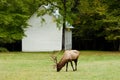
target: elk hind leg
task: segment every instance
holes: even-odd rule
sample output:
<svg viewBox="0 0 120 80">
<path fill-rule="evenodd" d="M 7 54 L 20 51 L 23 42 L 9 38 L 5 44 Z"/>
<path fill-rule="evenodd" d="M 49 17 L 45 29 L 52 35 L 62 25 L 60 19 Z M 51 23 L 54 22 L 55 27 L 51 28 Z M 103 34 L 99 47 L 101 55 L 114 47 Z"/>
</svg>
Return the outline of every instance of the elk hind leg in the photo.
<svg viewBox="0 0 120 80">
<path fill-rule="evenodd" d="M 75 65 L 75 71 L 77 71 L 77 61 L 79 60 L 75 59 L 74 61 Z"/>
<path fill-rule="evenodd" d="M 66 73 L 68 70 L 68 61 L 66 64 Z"/>
</svg>

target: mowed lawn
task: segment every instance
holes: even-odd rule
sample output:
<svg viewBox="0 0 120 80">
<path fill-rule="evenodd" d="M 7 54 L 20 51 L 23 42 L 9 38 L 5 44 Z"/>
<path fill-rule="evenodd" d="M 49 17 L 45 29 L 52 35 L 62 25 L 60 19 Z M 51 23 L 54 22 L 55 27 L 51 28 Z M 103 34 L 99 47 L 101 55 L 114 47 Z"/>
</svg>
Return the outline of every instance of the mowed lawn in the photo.
<svg viewBox="0 0 120 80">
<path fill-rule="evenodd" d="M 68 72 L 65 72 L 65 66 L 60 72 L 56 72 L 56 71 L 53 67 L 54 63 L 51 58 L 52 52 L 48 52 L 44 53 L 40 52 L 36 53 L 30 53 L 14 52 L 4 53 L 0 53 L 0 80 L 120 80 L 120 52 L 99 51 L 79 51 L 81 52 L 78 63 L 78 71 L 73 72 L 71 67 L 69 63 Z M 56 55 L 58 55 L 58 58 L 59 60 L 62 55 L 62 53 L 60 53 Z"/>
</svg>

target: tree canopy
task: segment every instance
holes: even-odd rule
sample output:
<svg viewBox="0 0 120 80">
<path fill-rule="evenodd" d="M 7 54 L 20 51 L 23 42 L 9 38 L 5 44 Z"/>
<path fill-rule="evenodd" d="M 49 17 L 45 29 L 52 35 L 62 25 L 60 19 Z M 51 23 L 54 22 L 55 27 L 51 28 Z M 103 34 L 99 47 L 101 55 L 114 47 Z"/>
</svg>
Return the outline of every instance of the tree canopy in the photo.
<svg viewBox="0 0 120 80">
<path fill-rule="evenodd" d="M 12 42 L 16 40 L 21 40 L 25 34 L 24 33 L 24 27 L 25 29 L 27 24 L 26 21 L 38 8 L 40 4 L 40 1 L 38 0 L 0 0 L 0 42 L 8 43 Z"/>
<path fill-rule="evenodd" d="M 81 5 L 79 6 L 80 11 L 79 20 L 80 18 L 79 23 L 80 24 L 75 24 L 75 26 L 77 26 L 76 32 L 75 31 L 74 36 L 80 36 L 84 38 L 89 38 L 104 37 L 106 39 L 111 40 L 118 39 L 120 36 L 120 11 L 119 13 L 120 8 L 119 5 L 120 1 L 114 0 L 115 1 L 104 0 L 100 1 L 102 0 L 81 0 Z M 77 32 L 77 34 L 75 33 Z"/>
</svg>

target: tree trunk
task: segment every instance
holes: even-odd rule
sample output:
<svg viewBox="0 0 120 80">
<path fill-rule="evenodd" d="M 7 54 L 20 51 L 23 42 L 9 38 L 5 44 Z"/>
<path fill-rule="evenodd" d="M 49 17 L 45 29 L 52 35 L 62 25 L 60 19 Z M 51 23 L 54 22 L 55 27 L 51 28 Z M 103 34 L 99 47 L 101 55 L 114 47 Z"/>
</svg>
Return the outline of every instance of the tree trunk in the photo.
<svg viewBox="0 0 120 80">
<path fill-rule="evenodd" d="M 62 37 L 62 50 L 65 50 L 65 34 L 66 22 L 66 0 L 63 1 L 64 11 L 63 20 L 63 24 Z"/>
<path fill-rule="evenodd" d="M 63 27 L 62 34 L 62 50 L 65 50 L 65 26 L 66 28 L 65 23 L 63 23 Z"/>
</svg>

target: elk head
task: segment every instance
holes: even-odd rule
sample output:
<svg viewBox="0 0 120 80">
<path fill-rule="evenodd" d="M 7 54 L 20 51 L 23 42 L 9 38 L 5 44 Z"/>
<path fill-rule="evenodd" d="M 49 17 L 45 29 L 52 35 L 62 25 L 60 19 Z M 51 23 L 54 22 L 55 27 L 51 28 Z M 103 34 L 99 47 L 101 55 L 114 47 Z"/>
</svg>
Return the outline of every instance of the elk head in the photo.
<svg viewBox="0 0 120 80">
<path fill-rule="evenodd" d="M 50 57 L 53 59 L 54 63 L 55 63 L 54 68 L 56 68 L 57 70 L 58 72 L 58 70 L 57 65 L 58 67 L 57 63 L 58 65 L 57 60 L 57 56 L 54 56 L 54 55 Z"/>
</svg>

